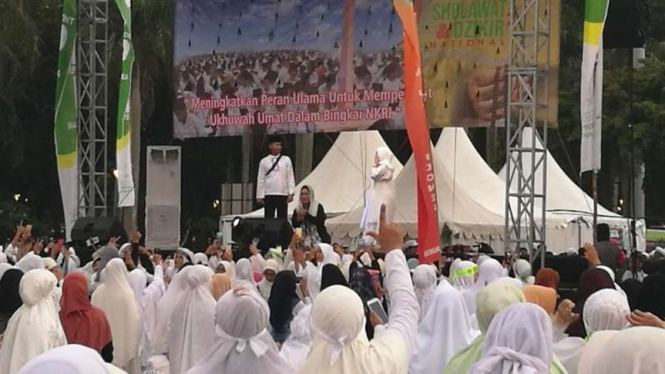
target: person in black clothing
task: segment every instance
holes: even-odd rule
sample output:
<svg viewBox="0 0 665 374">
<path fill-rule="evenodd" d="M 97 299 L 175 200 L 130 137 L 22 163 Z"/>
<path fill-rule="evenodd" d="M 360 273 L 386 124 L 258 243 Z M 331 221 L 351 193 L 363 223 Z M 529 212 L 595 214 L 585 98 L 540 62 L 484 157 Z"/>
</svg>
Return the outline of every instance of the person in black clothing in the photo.
<svg viewBox="0 0 665 374">
<path fill-rule="evenodd" d="M 294 316 L 297 312 L 296 307 L 300 301 L 296 291 L 296 286 L 297 280 L 295 272 L 286 270 L 288 271 L 280 271 L 276 276 L 273 284 L 268 302 L 270 310 L 270 315 L 269 319 L 272 327 L 272 335 L 275 342 L 281 344 L 287 339 L 290 333 L 290 324 Z"/>
<path fill-rule="evenodd" d="M 23 303 L 19 293 L 19 285 L 24 273 L 18 269 L 11 269 L 6 271 L 0 280 L 0 334 L 3 334 L 12 315 L 20 308 Z"/>
<path fill-rule="evenodd" d="M 302 228 L 302 234 L 304 238 L 309 240 L 312 244 L 323 243 L 330 243 L 330 236 L 325 226 L 325 221 L 327 218 L 323 205 L 315 200 L 314 190 L 309 186 L 303 186 L 300 192 L 299 205 L 294 211 L 292 215 L 292 224 L 293 228 Z"/>
</svg>

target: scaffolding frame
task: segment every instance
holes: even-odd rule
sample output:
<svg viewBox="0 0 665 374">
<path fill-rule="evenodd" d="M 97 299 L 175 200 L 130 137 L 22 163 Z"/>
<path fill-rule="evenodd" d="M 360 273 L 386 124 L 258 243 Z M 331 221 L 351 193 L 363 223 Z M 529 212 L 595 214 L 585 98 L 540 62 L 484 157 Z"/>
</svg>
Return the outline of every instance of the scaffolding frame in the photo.
<svg viewBox="0 0 665 374">
<path fill-rule="evenodd" d="M 506 250 L 512 250 L 516 256 L 520 248 L 527 248 L 531 264 L 539 256 L 544 267 L 544 254 L 546 250 L 546 199 L 548 107 L 547 86 L 549 61 L 550 0 L 510 0 L 510 33 L 509 38 L 510 58 L 507 72 L 506 135 L 506 193 L 505 238 Z M 525 139 L 524 128 L 532 128 L 530 139 Z M 538 146 L 538 139 L 544 146 Z"/>
<path fill-rule="evenodd" d="M 79 217 L 106 217 L 109 211 L 108 164 L 108 98 L 107 93 L 108 69 L 108 0 L 78 0 L 77 5 L 78 28 L 77 47 L 77 79 L 78 109 L 77 122 L 79 138 L 79 151 L 78 155 L 79 169 L 78 197 Z"/>
</svg>

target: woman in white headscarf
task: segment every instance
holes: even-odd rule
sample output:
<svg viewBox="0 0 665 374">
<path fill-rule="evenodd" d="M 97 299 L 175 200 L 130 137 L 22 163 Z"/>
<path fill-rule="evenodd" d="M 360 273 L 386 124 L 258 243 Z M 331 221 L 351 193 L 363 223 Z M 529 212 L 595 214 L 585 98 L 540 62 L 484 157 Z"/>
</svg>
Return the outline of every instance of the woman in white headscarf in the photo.
<svg viewBox="0 0 665 374">
<path fill-rule="evenodd" d="M 0 264 L 4 263 L 8 263 L 8 260 L 6 254 L 2 252 L 2 250 L 0 247 Z"/>
<path fill-rule="evenodd" d="M 208 258 L 205 253 L 204 253 L 199 252 L 194 254 L 194 258 L 193 261 L 194 265 L 203 265 L 207 266 L 208 264 Z"/>
<path fill-rule="evenodd" d="M 634 327 L 621 331 L 608 331 L 592 336 L 582 356 L 578 369 L 578 373 L 593 374 L 619 373 L 624 374 L 665 374 L 665 360 L 663 360 L 663 346 L 665 342 L 665 329 L 652 327 Z"/>
<path fill-rule="evenodd" d="M 237 261 L 235 269 L 235 280 L 232 280 L 232 284 L 234 287 L 239 286 L 250 288 L 253 290 L 257 290 L 257 286 L 253 276 L 251 263 L 246 257 Z"/>
<path fill-rule="evenodd" d="M 186 273 L 190 270 L 191 266 L 184 269 L 175 275 L 170 284 L 165 294 L 159 301 L 157 305 L 157 316 L 156 327 L 154 331 L 153 349 L 155 354 L 163 354 L 168 352 L 168 335 L 173 311 L 173 307 L 184 295 L 187 289 Z"/>
<path fill-rule="evenodd" d="M 41 374 L 45 373 L 54 374 L 122 374 L 126 372 L 110 364 L 104 362 L 98 352 L 90 348 L 76 344 L 70 344 L 61 346 L 50 350 L 32 359 L 25 365 L 21 369 L 17 374 Z"/>
<path fill-rule="evenodd" d="M 552 344 L 552 324 L 549 316 L 540 306 L 529 303 L 517 303 L 506 308 L 500 312 L 493 318 L 486 336 L 481 360 L 473 366 L 469 372 L 471 374 L 499 374 L 503 373 L 520 374 L 547 374 L 549 370 L 549 364 L 553 359 Z"/>
<path fill-rule="evenodd" d="M 534 284 L 535 280 L 535 277 L 533 277 L 531 264 L 526 260 L 522 259 L 518 259 L 513 266 L 513 270 L 516 278 L 520 280 L 524 284 Z"/>
<path fill-rule="evenodd" d="M 437 286 L 437 277 L 435 268 L 432 265 L 426 264 L 424 265 L 420 265 L 416 267 L 413 273 L 413 277 L 414 291 L 420 307 L 420 314 L 419 321 L 423 320 L 429 309 L 432 302 L 434 292 Z"/>
<path fill-rule="evenodd" d="M 470 317 L 461 294 L 446 281 L 442 281 L 435 290 L 433 301 L 429 311 L 419 326 L 414 351 L 409 363 L 409 374 L 418 374 L 442 373 L 449 360 L 459 351 L 467 347 L 478 334 L 472 329 Z"/>
<path fill-rule="evenodd" d="M 478 265 L 478 278 L 475 283 L 475 288 L 479 289 L 488 285 L 503 276 L 503 267 L 500 262 L 492 258 L 488 257 Z"/>
<path fill-rule="evenodd" d="M 258 285 L 258 288 L 261 295 L 266 301 L 269 299 L 272 286 L 276 275 L 280 270 L 280 265 L 276 260 L 272 259 L 268 259 L 265 263 L 263 270 L 263 277 L 261 281 Z"/>
<path fill-rule="evenodd" d="M 31 270 L 38 269 L 45 269 L 43 260 L 32 252 L 29 252 L 24 256 L 16 263 L 16 267 L 25 273 Z"/>
<path fill-rule="evenodd" d="M 0 263 L 0 279 L 1 279 L 5 272 L 15 267 L 7 263 Z"/>
<path fill-rule="evenodd" d="M 225 270 L 225 272 L 229 277 L 232 282 L 235 280 L 236 276 L 236 267 L 234 262 L 225 261 L 221 261 L 221 263 Z"/>
<path fill-rule="evenodd" d="M 478 268 L 476 264 L 471 261 L 462 261 L 457 263 L 454 272 L 450 274 L 451 284 L 462 293 L 468 312 L 471 315 L 475 314 L 476 310 L 476 291 L 475 287 L 476 275 Z"/>
<path fill-rule="evenodd" d="M 627 300 L 618 291 L 610 289 L 604 289 L 594 293 L 586 300 L 585 305 L 583 319 L 586 331 L 590 336 L 595 333 L 601 331 L 614 331 L 623 330 L 627 325 L 626 316 L 631 312 Z M 570 374 L 576 374 L 581 357 L 587 343 L 587 340 L 577 337 L 568 337 L 554 344 L 554 352 L 559 360 Z"/>
<path fill-rule="evenodd" d="M 387 209 L 387 220 L 391 222 L 394 211 L 394 193 L 392 183 L 394 172 L 393 160 L 394 156 L 388 147 L 378 147 L 374 159 L 374 164 L 369 175 L 373 183 L 367 194 L 366 203 L 363 213 L 360 226 L 363 233 L 371 230 L 376 231 L 378 228 L 381 206 L 385 204 Z M 371 237 L 367 237 L 366 239 L 373 242 Z"/>
<path fill-rule="evenodd" d="M 53 295 L 58 280 L 50 271 L 40 269 L 30 271 L 23 276 L 20 282 L 19 291 L 23 304 L 12 316 L 4 333 L 0 353 L 0 373 L 7 374 L 15 374 L 26 363 L 33 358 L 53 348 L 66 344 L 66 337 L 54 304 Z"/>
<path fill-rule="evenodd" d="M 485 340 L 485 336 L 494 317 L 502 310 L 513 304 L 526 302 L 525 297 L 521 290 L 521 283 L 519 287 L 515 287 L 512 282 L 508 282 L 498 280 L 478 291 L 477 298 L 477 311 L 476 316 L 481 333 L 468 347 L 456 354 L 449 362 L 445 369 L 444 374 L 450 374 L 467 373 L 474 364 L 479 361 L 482 355 L 482 348 Z"/>
<path fill-rule="evenodd" d="M 315 255 L 316 256 L 317 264 L 309 263 L 305 270 L 304 275 L 308 295 L 313 301 L 320 292 L 323 267 L 327 264 L 332 264 L 339 267 L 341 264 L 341 259 L 339 255 L 335 253 L 331 245 L 323 243 L 317 244 L 318 250 Z"/>
<path fill-rule="evenodd" d="M 293 228 L 301 228 L 303 238 L 314 244 L 330 242 L 330 236 L 325 226 L 325 222 L 327 218 L 324 207 L 315 198 L 315 192 L 311 186 L 303 186 L 300 191 L 299 201 L 299 205 L 293 212 L 291 221 Z"/>
<path fill-rule="evenodd" d="M 123 260 L 114 257 L 106 266 L 102 283 L 92 295 L 91 303 L 104 311 L 108 320 L 111 330 L 114 348 L 114 355 L 113 364 L 132 374 L 140 373 L 140 363 L 139 349 L 142 332 L 142 326 L 140 312 L 133 292 L 127 279 L 127 270 Z"/>
<path fill-rule="evenodd" d="M 354 291 L 344 286 L 335 285 L 327 288 L 318 295 L 313 304 L 310 321 L 313 339 L 309 355 L 298 373 L 305 373 L 380 374 L 403 373 L 407 371 L 412 345 L 415 340 L 419 312 L 418 303 L 414 293 L 409 271 L 400 243 L 399 248 L 388 251 L 385 257 L 387 273 L 385 280 L 387 292 L 390 296 L 391 304 L 389 319 L 386 329 L 369 342 L 365 332 L 365 313 L 362 300 Z"/>
<path fill-rule="evenodd" d="M 187 374 L 247 373 L 258 373 L 287 374 L 293 372 L 289 365 L 280 357 L 277 347 L 266 329 L 269 316 L 269 308 L 265 301 L 256 291 L 243 288 L 236 288 L 231 292 L 224 294 L 217 303 L 215 310 L 217 340 L 215 344 L 198 364 L 187 372 Z"/>
<path fill-rule="evenodd" d="M 309 325 L 309 321 L 311 313 L 311 304 L 301 309 L 291 323 L 289 336 L 282 346 L 280 351 L 280 355 L 291 367 L 294 371 L 298 370 L 307 357 L 311 344 L 312 339 Z"/>
<path fill-rule="evenodd" d="M 172 316 L 171 327 L 169 331 L 169 353 L 171 373 L 176 374 L 184 374 L 203 358 L 215 341 L 215 308 L 216 302 L 211 292 L 210 285 L 213 273 L 207 266 L 195 265 L 186 273 L 187 289 L 182 298 L 176 302 Z"/>
</svg>

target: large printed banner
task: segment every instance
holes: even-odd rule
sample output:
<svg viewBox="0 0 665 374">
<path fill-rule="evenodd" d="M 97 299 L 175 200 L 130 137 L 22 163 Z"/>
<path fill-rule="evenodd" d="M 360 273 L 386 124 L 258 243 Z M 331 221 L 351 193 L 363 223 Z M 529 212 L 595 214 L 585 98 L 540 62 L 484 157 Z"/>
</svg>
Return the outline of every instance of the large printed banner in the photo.
<svg viewBox="0 0 665 374">
<path fill-rule="evenodd" d="M 326 132 L 404 128 L 404 84 L 402 66 L 402 24 L 390 0 L 175 0 L 174 71 L 174 137 L 181 138 L 285 133 Z M 509 0 L 425 0 L 420 4 L 419 27 L 424 86 L 420 93 L 426 103 L 429 126 L 488 126 L 503 120 L 506 91 L 506 66 L 508 62 Z M 549 83 L 538 85 L 550 90 L 548 121 L 555 124 L 558 60 L 558 0 L 553 0 Z"/>
</svg>

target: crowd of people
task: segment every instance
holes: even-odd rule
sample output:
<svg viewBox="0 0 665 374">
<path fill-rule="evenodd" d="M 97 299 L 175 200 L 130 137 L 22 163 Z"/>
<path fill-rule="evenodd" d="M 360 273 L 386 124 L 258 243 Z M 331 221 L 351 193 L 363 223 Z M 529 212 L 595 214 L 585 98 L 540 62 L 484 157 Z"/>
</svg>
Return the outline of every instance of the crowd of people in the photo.
<svg viewBox="0 0 665 374">
<path fill-rule="evenodd" d="M 246 105 L 221 108 L 194 110 L 186 104 L 193 99 L 218 99 L 257 98 L 260 104 L 262 95 L 273 97 L 292 97 L 296 95 L 327 95 L 332 91 L 339 91 L 341 76 L 339 58 L 334 54 L 311 50 L 277 50 L 250 52 L 220 52 L 189 59 L 176 66 L 176 95 L 174 121 L 174 133 L 176 138 L 239 135 L 248 133 L 261 134 L 295 133 L 321 131 L 314 122 L 262 123 L 256 114 L 260 112 L 270 115 L 292 112 L 322 112 L 326 110 L 338 109 L 341 104 L 327 100 L 323 102 L 290 102 L 283 105 Z M 354 77 L 352 90 L 372 90 L 378 92 L 403 90 L 401 55 L 398 51 L 370 54 L 355 54 L 352 72 Z M 253 115 L 256 121 L 253 126 L 241 125 L 211 126 L 206 120 L 212 114 L 231 116 Z M 361 100 L 351 104 L 353 108 L 361 109 L 371 107 L 391 107 L 396 118 L 402 116 L 398 112 L 399 102 L 375 101 L 361 96 Z M 381 120 L 382 129 L 401 120 L 389 121 Z"/>
<path fill-rule="evenodd" d="M 31 227 L 18 227 L 15 237 L 0 255 L 0 373 L 14 374 L 53 373 L 207 374 L 220 373 L 408 373 L 413 374 L 456 373 L 535 373 L 626 374 L 665 373 L 665 360 L 660 354 L 665 343 L 665 276 L 657 271 L 641 279 L 629 278 L 617 285 L 615 269 L 605 266 L 595 246 L 585 245 L 584 258 L 588 267 L 581 275 L 574 301 L 559 296 L 560 275 L 551 268 L 542 268 L 533 276 L 528 260 L 504 261 L 476 253 L 448 264 L 418 264 L 416 241 L 405 242 L 402 228 L 386 221 L 386 207 L 382 206 L 378 232 L 368 232 L 374 243 L 351 251 L 336 244 L 309 244 L 297 233 L 286 252 L 272 249 L 263 255 L 253 243 L 248 246 L 248 257 L 214 242 L 201 253 L 180 247 L 172 259 L 141 245 L 141 232 L 134 232 L 128 242 L 119 246 L 115 237 L 94 253 L 92 262 L 84 263 L 60 241 L 43 246 L 32 238 Z"/>
</svg>

